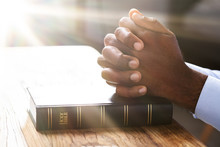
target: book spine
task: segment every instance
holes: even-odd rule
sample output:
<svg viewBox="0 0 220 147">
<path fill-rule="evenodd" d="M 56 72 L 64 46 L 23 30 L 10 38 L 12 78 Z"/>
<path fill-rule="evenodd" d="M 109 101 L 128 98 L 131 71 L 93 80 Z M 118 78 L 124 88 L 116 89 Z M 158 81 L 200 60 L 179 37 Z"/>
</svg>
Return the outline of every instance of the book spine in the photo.
<svg viewBox="0 0 220 147">
<path fill-rule="evenodd" d="M 37 108 L 36 119 L 36 126 L 37 130 L 48 130 L 69 129 L 92 128 L 113 127 L 128 127 L 143 126 L 159 124 L 166 124 L 171 123 L 172 119 L 172 104 L 148 104 L 146 105 L 113 105 L 91 106 L 87 106 L 65 107 L 61 107 Z"/>
</svg>

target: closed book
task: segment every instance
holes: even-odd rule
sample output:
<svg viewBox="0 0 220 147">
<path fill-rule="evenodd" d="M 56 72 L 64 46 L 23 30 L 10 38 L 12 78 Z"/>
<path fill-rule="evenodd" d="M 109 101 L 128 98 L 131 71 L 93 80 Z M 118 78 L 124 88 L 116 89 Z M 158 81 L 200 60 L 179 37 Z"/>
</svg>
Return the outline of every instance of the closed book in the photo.
<svg viewBox="0 0 220 147">
<path fill-rule="evenodd" d="M 59 47 L 55 47 L 29 48 L 23 53 L 19 55 L 18 63 L 17 67 L 22 66 L 20 75 L 30 98 L 30 104 L 29 113 L 37 130 L 46 130 L 67 129 L 84 128 L 111 127 L 144 126 L 154 124 L 166 124 L 171 122 L 172 118 L 172 104 L 164 98 L 145 96 L 138 98 L 123 98 L 115 94 L 115 88 L 106 84 L 105 80 L 102 79 L 101 74 L 102 69 L 97 63 L 97 58 L 101 55 L 95 49 L 87 46 L 61 46 Z"/>
<path fill-rule="evenodd" d="M 31 100 L 30 103 L 30 110 L 29 112 L 35 125 L 37 130 L 47 130 L 68 129 L 89 128 L 112 127 L 132 127 L 163 124 L 169 124 L 172 120 L 172 104 L 167 100 L 159 97 L 155 97 L 145 96 L 131 99 L 120 97 L 118 95 L 104 90 L 106 89 L 98 89 L 90 87 L 91 89 L 87 91 L 83 92 L 80 90 L 75 90 L 75 88 L 70 86 L 61 86 L 55 87 L 36 87 L 27 89 L 30 95 Z"/>
</svg>

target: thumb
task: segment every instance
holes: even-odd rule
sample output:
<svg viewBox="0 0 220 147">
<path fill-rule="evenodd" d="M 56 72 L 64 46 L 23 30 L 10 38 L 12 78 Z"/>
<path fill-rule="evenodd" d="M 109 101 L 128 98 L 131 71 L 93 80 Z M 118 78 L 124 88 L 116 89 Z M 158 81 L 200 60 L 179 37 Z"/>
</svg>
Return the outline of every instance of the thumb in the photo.
<svg viewBox="0 0 220 147">
<path fill-rule="evenodd" d="M 164 26 L 157 20 L 154 18 L 150 17 L 146 17 L 140 12 L 136 9 L 131 9 L 129 12 L 129 16 L 131 20 L 133 20 L 136 25 L 138 25 L 143 28 L 146 29 L 150 30 L 154 32 L 161 33 L 169 35 L 174 35 L 173 32 L 172 32 Z"/>
</svg>

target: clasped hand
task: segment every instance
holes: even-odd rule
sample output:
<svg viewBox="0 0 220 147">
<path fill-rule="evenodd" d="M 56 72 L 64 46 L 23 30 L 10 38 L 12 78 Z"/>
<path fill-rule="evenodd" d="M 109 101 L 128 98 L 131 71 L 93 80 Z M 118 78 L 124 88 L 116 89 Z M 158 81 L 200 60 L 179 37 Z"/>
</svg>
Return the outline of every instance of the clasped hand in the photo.
<svg viewBox="0 0 220 147">
<path fill-rule="evenodd" d="M 143 16 L 138 10 L 132 9 L 129 13 L 129 17 L 123 17 L 119 22 L 119 27 L 115 30 L 114 34 L 107 34 L 104 40 L 105 46 L 102 51 L 102 55 L 98 59 L 99 65 L 103 67 L 102 76 L 107 82 L 108 84 L 116 86 L 116 93 L 124 97 L 138 97 L 146 94 L 164 97 L 169 99 L 174 102 L 194 110 L 198 97 L 201 87 L 197 95 L 197 99 L 191 99 L 190 87 L 194 84 L 192 80 L 200 74 L 187 67 L 184 61 L 176 38 L 174 34 L 155 19 L 153 18 Z M 184 101 L 180 99 L 184 97 Z"/>
</svg>

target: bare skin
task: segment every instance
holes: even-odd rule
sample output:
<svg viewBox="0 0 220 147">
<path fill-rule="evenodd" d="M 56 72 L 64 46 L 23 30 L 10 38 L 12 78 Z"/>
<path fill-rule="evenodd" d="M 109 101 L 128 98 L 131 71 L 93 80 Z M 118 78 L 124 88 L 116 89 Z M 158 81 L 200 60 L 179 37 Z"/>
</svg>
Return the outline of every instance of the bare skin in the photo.
<svg viewBox="0 0 220 147">
<path fill-rule="evenodd" d="M 129 13 L 130 18 L 126 17 L 122 18 L 119 22 L 119 27 L 115 30 L 115 34 L 107 34 L 104 40 L 105 46 L 102 53 L 103 56 L 99 57 L 98 62 L 104 68 L 102 72 L 102 77 L 106 80 L 108 84 L 116 86 L 116 93 L 125 97 L 136 97 L 147 94 L 151 95 L 164 97 L 194 112 L 202 88 L 206 80 L 207 76 L 193 70 L 185 65 L 178 43 L 174 34 L 156 20 L 152 18 L 144 17 L 137 9 L 132 9 Z"/>
</svg>

